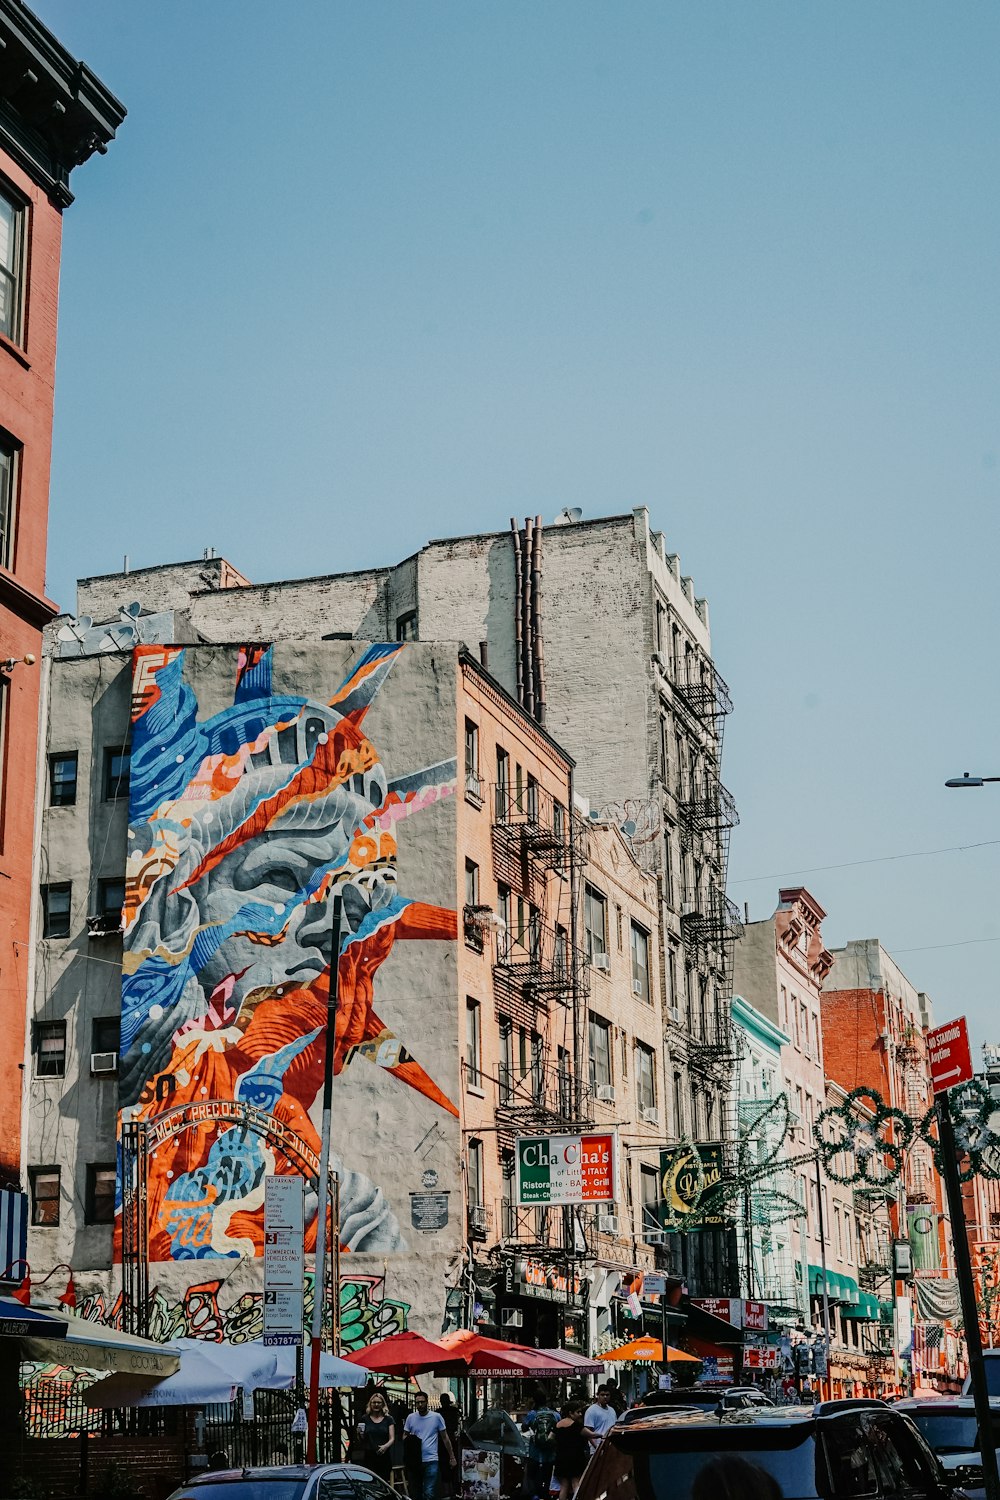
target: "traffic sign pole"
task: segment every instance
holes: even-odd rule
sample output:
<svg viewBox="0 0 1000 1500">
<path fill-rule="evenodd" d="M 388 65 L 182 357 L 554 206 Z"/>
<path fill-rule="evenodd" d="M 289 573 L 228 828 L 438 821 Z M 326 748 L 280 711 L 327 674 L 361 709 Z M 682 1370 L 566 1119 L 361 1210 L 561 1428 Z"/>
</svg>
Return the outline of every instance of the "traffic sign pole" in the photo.
<svg viewBox="0 0 1000 1500">
<path fill-rule="evenodd" d="M 949 1214 L 969 1363 L 970 1377 L 978 1429 L 986 1500 L 1000 1500 L 1000 1485 L 990 1403 L 957 1157 L 957 1150 L 947 1090 L 972 1078 L 971 1059 L 966 1024 L 964 1018 L 928 1034 L 944 1184 Z M 963 1076 L 951 1078 L 953 1071 Z"/>
</svg>

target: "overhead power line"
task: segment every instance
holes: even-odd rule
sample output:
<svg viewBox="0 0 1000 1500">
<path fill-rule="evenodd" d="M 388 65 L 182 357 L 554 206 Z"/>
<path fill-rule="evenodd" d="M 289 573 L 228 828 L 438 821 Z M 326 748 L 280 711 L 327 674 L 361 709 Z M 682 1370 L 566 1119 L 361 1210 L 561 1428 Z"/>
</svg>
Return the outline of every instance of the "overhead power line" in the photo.
<svg viewBox="0 0 1000 1500">
<path fill-rule="evenodd" d="M 855 860 L 815 867 L 803 868 L 756 877 L 745 877 L 727 882 L 729 886 L 773 880 L 789 879 L 795 876 L 831 871 L 879 863 L 934 856 L 952 852 L 964 852 L 1000 844 L 1000 839 L 959 846 L 951 846 L 935 849 L 892 854 Z"/>
</svg>

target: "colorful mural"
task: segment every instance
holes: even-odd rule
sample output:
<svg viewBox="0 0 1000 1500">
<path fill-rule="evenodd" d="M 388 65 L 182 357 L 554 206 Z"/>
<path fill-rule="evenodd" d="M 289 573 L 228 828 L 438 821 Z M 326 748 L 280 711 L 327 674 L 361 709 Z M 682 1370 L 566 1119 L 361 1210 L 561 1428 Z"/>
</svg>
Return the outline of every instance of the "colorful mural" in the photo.
<svg viewBox="0 0 1000 1500">
<path fill-rule="evenodd" d="M 365 651 L 328 703 L 273 691 L 271 646 L 258 643 L 234 653 L 235 687 L 232 704 L 203 720 L 187 676 L 184 647 L 138 646 L 133 657 L 130 819 L 124 928 L 120 1086 L 121 1118 L 146 1124 L 150 1261 L 262 1255 L 264 1177 L 294 1171 L 315 1180 L 320 1141 L 313 1115 L 322 1085 L 331 955 L 331 895 L 339 892 L 343 910 L 334 1069 L 374 1063 L 443 1112 L 458 1116 L 453 1103 L 375 1011 L 375 977 L 397 941 L 456 939 L 456 913 L 401 895 L 396 882 L 399 823 L 455 790 L 454 758 L 390 781 L 362 725 L 404 646 L 375 644 Z M 403 1248 L 401 1224 L 378 1183 L 337 1157 L 333 1164 L 340 1177 L 340 1237 L 343 1249 L 387 1251 Z M 315 1244 L 315 1194 L 306 1243 Z"/>
</svg>

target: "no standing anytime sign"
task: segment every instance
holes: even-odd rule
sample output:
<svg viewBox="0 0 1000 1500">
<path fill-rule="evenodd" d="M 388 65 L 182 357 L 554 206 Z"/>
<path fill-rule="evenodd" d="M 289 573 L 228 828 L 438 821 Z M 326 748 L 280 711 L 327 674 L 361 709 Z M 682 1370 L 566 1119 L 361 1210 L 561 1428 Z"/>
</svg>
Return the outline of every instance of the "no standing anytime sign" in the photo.
<svg viewBox="0 0 1000 1500">
<path fill-rule="evenodd" d="M 971 1080 L 974 1075 L 966 1019 L 962 1017 L 930 1031 L 927 1040 L 932 1088 L 936 1094 Z"/>
</svg>

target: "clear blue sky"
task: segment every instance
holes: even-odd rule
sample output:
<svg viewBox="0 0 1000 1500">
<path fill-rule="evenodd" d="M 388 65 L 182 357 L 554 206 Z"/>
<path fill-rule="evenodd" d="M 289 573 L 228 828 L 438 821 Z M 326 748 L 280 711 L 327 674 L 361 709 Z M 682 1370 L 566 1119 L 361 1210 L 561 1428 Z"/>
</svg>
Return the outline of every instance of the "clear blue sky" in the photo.
<svg viewBox="0 0 1000 1500">
<path fill-rule="evenodd" d="M 266 5 L 254 0 L 35 0 L 42 19 L 122 97 L 130 112 L 116 144 L 73 176 L 79 201 L 66 213 L 49 590 L 71 608 L 75 575 L 195 556 L 212 544 L 255 580 L 392 562 L 433 536 L 506 526 L 509 517 L 580 504 L 588 517 L 644 504 L 710 603 L 717 660 L 735 695 L 723 773 L 743 813 L 733 844 L 731 894 L 762 918 L 796 870 L 993 840 L 981 848 L 804 875 L 827 911 L 827 943 L 880 935 L 943 1020 L 967 1010 L 979 1037 L 998 1039 L 1000 788 L 946 793 L 943 778 L 966 769 L 1000 773 L 997 696 L 1000 331 L 1000 9 L 994 0 L 737 4 L 575 0 L 304 0 Z"/>
</svg>

